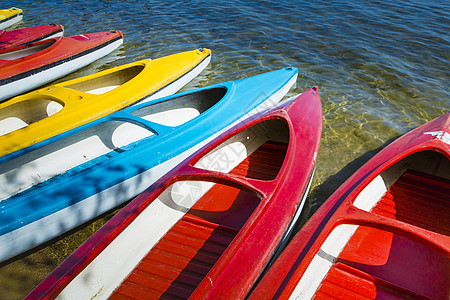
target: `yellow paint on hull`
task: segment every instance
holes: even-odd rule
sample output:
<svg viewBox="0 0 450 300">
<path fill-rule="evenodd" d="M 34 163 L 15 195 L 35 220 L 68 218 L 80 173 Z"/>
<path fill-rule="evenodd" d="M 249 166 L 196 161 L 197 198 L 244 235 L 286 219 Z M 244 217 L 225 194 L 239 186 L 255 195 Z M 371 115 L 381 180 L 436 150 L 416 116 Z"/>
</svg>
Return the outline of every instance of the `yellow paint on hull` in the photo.
<svg viewBox="0 0 450 300">
<path fill-rule="evenodd" d="M 147 59 L 114 68 L 83 77 L 60 83 L 19 96 L 0 104 L 0 156 L 6 155 L 97 119 L 132 104 L 148 96 L 169 85 L 192 70 L 211 55 L 210 49 L 200 49 L 172 55 L 152 60 Z"/>
<path fill-rule="evenodd" d="M 0 21 L 5 19 L 10 18 L 20 13 L 23 13 L 23 10 L 21 9 L 15 8 L 12 8 L 8 9 L 0 10 Z"/>
<path fill-rule="evenodd" d="M 21 9 L 16 8 L 12 7 L 14 8 L 0 10 L 0 23 L 8 21 L 7 20 L 7 19 L 11 19 L 20 14 L 23 14 L 23 10 Z M 23 19 L 21 18 L 19 19 L 18 19 L 14 22 L 10 24 L 11 25 L 5 27 L 0 24 L 0 29 L 3 29 L 8 27 L 16 23 Z"/>
</svg>

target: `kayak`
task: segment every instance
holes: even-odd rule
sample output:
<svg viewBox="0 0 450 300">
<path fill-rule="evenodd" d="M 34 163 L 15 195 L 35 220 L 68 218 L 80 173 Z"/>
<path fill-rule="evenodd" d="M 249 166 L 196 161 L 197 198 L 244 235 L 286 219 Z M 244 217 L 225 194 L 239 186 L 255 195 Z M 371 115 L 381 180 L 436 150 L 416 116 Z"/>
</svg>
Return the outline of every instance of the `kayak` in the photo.
<svg viewBox="0 0 450 300">
<path fill-rule="evenodd" d="M 48 39 L 56 37 L 60 37 L 64 35 L 64 27 L 61 25 L 50 24 L 48 25 L 39 26 L 33 27 L 29 27 L 13 30 L 8 31 L 4 30 L 0 30 L 0 50 L 20 46 L 26 44 Z"/>
<path fill-rule="evenodd" d="M 121 31 L 107 31 L 68 37 L 61 37 L 53 38 L 7 49 L 0 50 L 0 100 L 4 100 L 19 94 L 33 89 L 44 84 L 75 71 L 110 53 L 123 43 L 123 36 Z"/>
<path fill-rule="evenodd" d="M 259 114 L 229 130 L 188 158 L 180 166 L 169 173 L 126 206 L 70 256 L 29 295 L 28 299 L 63 297 L 74 295 L 89 300 L 94 296 L 103 299 L 110 297 L 114 298 L 171 299 L 178 298 L 241 299 L 261 273 L 291 223 L 296 210 L 301 205 L 313 172 L 322 128 L 322 113 L 319 95 L 316 86 L 298 96 L 294 100 L 286 101 L 273 109 Z"/>
<path fill-rule="evenodd" d="M 61 133 L 109 114 L 134 103 L 149 101 L 175 93 L 200 73 L 208 64 L 211 57 L 210 49 L 200 49 L 171 55 L 153 60 L 149 59 L 142 60 L 99 72 L 91 75 L 63 82 L 13 98 L 0 104 L 0 157 L 10 154 L 15 157 L 30 150 L 25 148 Z M 10 159 L 8 158 L 0 158 L 0 162 Z"/>
<path fill-rule="evenodd" d="M 442 116 L 407 133 L 382 150 L 349 178 L 318 210 L 290 243 L 257 286 L 249 299 L 309 299 L 313 298 L 330 299 L 450 299 L 450 221 L 450 112 Z"/>
<path fill-rule="evenodd" d="M 94 218 L 118 206 L 136 196 L 199 148 L 231 126 L 251 116 L 260 109 L 275 106 L 295 82 L 298 71 L 294 68 L 286 68 L 251 77 L 177 94 L 146 103 L 135 105 L 88 123 L 36 144 L 33 150 L 0 164 L 1 174 L 0 238 L 0 262 L 49 240 Z M 30 172 L 34 172 L 34 185 L 29 185 Z M 10 197 L 9 189 L 13 191 Z"/>
<path fill-rule="evenodd" d="M 18 8 L 13 7 L 9 9 L 0 10 L 0 30 L 3 29 L 7 28 L 19 22 L 23 19 L 23 13 L 22 9 L 18 9 Z"/>
</svg>

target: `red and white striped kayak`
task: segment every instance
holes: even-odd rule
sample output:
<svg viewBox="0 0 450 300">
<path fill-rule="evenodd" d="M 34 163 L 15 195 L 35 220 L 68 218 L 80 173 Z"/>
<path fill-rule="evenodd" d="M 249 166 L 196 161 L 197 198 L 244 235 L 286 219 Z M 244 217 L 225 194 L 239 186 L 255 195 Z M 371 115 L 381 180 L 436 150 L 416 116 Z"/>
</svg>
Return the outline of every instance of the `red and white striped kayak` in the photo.
<svg viewBox="0 0 450 300">
<path fill-rule="evenodd" d="M 351 176 L 320 208 L 297 234 L 257 286 L 249 299 L 450 299 L 450 112 L 407 133 L 382 150 Z"/>
</svg>

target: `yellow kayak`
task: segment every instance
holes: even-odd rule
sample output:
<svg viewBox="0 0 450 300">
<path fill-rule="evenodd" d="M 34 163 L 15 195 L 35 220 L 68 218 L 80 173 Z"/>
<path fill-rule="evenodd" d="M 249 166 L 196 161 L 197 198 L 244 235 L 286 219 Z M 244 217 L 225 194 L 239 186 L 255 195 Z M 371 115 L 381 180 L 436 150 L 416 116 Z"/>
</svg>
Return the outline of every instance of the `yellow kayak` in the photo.
<svg viewBox="0 0 450 300">
<path fill-rule="evenodd" d="M 8 9 L 0 10 L 0 30 L 3 29 L 7 28 L 18 22 L 20 22 L 23 18 L 23 13 L 22 9 L 20 9 L 12 7 L 13 8 Z"/>
<path fill-rule="evenodd" d="M 104 116 L 137 102 L 145 102 L 173 94 L 198 75 L 209 63 L 212 52 L 208 49 L 198 49 L 152 60 L 147 59 L 124 65 L 83 77 L 60 83 L 19 96 L 13 98 L 0 104 L 0 156 L 4 156 Z"/>
</svg>

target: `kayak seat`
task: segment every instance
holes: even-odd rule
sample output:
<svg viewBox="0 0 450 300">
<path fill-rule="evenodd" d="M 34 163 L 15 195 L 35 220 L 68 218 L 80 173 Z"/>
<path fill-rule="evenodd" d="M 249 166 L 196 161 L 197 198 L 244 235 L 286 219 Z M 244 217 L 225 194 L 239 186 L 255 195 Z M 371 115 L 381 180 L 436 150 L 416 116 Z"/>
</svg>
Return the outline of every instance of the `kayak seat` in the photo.
<svg viewBox="0 0 450 300">
<path fill-rule="evenodd" d="M 315 299 L 449 299 L 450 293 L 448 286 L 450 270 L 450 260 L 444 255 L 417 241 L 386 231 L 370 227 L 359 226 L 330 269 L 315 294 Z"/>
</svg>

